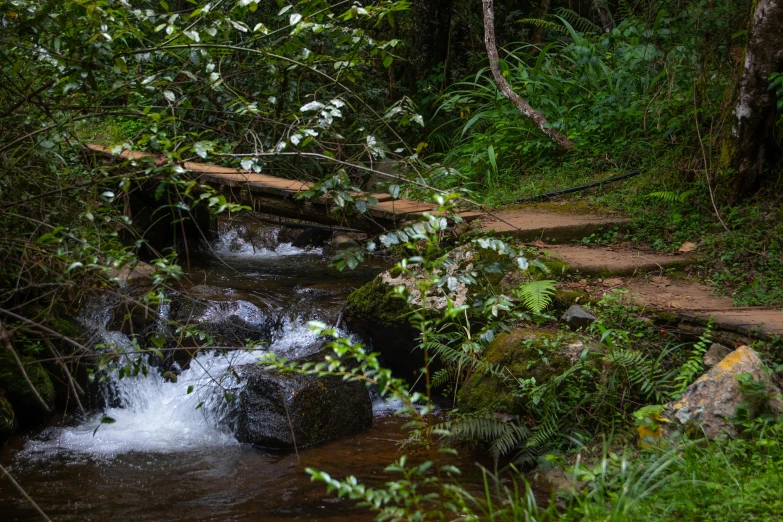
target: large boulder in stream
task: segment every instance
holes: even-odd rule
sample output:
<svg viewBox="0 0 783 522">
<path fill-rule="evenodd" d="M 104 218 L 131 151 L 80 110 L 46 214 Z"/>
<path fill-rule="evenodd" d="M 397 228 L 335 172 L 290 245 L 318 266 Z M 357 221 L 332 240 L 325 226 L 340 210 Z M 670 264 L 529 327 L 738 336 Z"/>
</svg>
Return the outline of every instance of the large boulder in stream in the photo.
<svg viewBox="0 0 783 522">
<path fill-rule="evenodd" d="M 419 334 L 409 323 L 407 315 L 412 309 L 404 300 L 395 296 L 394 288 L 382 275 L 351 293 L 346 302 L 345 321 L 351 331 L 359 335 L 373 350 L 380 353 L 383 366 L 390 369 L 395 376 L 415 380 L 417 374 L 424 365 L 423 354 L 417 348 L 416 340 Z"/>
<path fill-rule="evenodd" d="M 278 373 L 256 365 L 246 365 L 237 369 L 245 385 L 239 396 L 239 409 L 235 423 L 235 435 L 237 440 L 272 449 L 292 449 L 318 445 L 345 436 L 361 432 L 372 426 L 372 404 L 368 390 L 362 382 L 348 382 L 334 376 L 322 377 L 289 373 Z"/>
</svg>

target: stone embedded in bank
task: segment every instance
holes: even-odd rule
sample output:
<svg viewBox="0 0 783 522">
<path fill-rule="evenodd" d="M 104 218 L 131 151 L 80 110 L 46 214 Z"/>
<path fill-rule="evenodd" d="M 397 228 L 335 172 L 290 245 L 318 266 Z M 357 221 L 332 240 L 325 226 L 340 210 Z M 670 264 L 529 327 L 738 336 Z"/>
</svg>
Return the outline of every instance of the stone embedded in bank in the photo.
<svg viewBox="0 0 783 522">
<path fill-rule="evenodd" d="M 711 368 L 717 364 L 732 352 L 731 348 L 719 343 L 713 343 L 704 355 L 703 359 L 703 363 L 706 368 Z"/>
<path fill-rule="evenodd" d="M 596 319 L 596 317 L 588 312 L 578 305 L 571 305 L 561 318 L 561 322 L 566 323 L 571 329 L 576 330 L 580 328 L 585 329 L 591 325 Z"/>
<path fill-rule="evenodd" d="M 706 437 L 713 438 L 723 434 L 733 437 L 737 436 L 737 429 L 732 421 L 740 407 L 750 399 L 743 392 L 739 377 L 761 383 L 766 390 L 765 405 L 769 412 L 778 415 L 783 411 L 783 401 L 778 397 L 780 390 L 770 380 L 767 370 L 755 351 L 746 346 L 742 346 L 729 354 L 707 372 L 690 385 L 679 399 L 666 404 L 665 413 L 671 422 L 668 428 L 684 430 L 695 428 L 701 430 Z"/>
</svg>

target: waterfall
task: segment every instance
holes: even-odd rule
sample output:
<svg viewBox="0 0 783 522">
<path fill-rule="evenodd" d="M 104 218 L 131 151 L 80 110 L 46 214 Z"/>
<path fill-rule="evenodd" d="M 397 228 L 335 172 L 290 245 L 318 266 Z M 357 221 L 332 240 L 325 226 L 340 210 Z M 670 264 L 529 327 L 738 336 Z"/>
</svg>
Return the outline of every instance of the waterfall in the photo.
<svg viewBox="0 0 783 522">
<path fill-rule="evenodd" d="M 63 451 L 109 457 L 130 452 L 166 452 L 233 445 L 237 443 L 228 424 L 232 411 L 231 403 L 226 400 L 226 393 L 236 396 L 241 390 L 242 384 L 230 370 L 238 366 L 255 363 L 266 350 L 291 359 L 299 358 L 312 354 L 318 345 L 318 340 L 302 318 L 285 321 L 264 350 L 210 351 L 198 354 L 185 369 L 179 372 L 175 382 L 164 378 L 161 369 L 147 366 L 147 375 L 125 376 L 121 378 L 117 369 L 109 372 L 102 386 L 107 396 L 111 396 L 114 406 L 107 408 L 80 425 L 49 428 L 40 437 L 27 441 L 26 452 L 31 455 Z M 123 346 L 130 343 L 124 333 L 104 331 L 99 336 L 105 340 L 111 339 L 116 345 Z M 110 423 L 101 422 L 105 418 L 112 419 Z M 142 356 L 141 363 L 146 364 L 146 356 Z"/>
<path fill-rule="evenodd" d="M 227 331 L 239 344 L 252 334 L 265 341 L 258 350 L 212 350 L 199 352 L 184 368 L 168 360 L 166 368 L 157 367 L 159 360 L 133 354 L 135 345 L 124 331 L 116 331 L 124 321 L 116 319 L 118 299 L 109 295 L 98 295 L 83 308 L 79 321 L 90 334 L 90 342 L 100 350 L 125 352 L 129 354 L 123 364 L 136 362 L 147 370 L 134 376 L 115 369 L 103 372 L 101 387 L 108 406 L 79 425 L 51 427 L 26 443 L 26 453 L 32 457 L 61 452 L 107 457 L 134 452 L 143 453 L 171 452 L 238 445 L 230 426 L 236 404 L 243 385 L 237 378 L 234 368 L 257 362 L 262 353 L 269 351 L 291 360 L 309 356 L 320 348 L 321 343 L 307 326 L 307 321 L 335 313 L 322 308 L 323 298 L 294 286 L 269 289 L 270 296 L 245 293 L 240 296 L 231 286 L 211 286 L 201 284 L 184 291 L 166 291 L 171 301 L 158 306 L 158 317 L 150 317 L 150 324 L 159 331 L 170 330 L 169 321 L 206 325 L 216 331 Z M 236 226 L 221 228 L 219 239 L 211 246 L 214 252 L 227 259 L 242 258 L 244 277 L 252 278 L 256 270 L 262 274 L 285 256 L 301 256 L 312 253 L 321 254 L 320 249 L 303 249 L 294 247 L 289 243 L 277 243 L 279 230 L 275 227 L 249 228 Z M 218 277 L 215 282 L 222 285 L 227 284 Z M 234 277 L 234 272 L 226 270 L 226 274 Z"/>
<path fill-rule="evenodd" d="M 279 227 L 269 226 L 257 227 L 250 227 L 246 224 L 234 225 L 221 223 L 218 238 L 212 243 L 211 248 L 213 252 L 220 256 L 236 258 L 252 257 L 257 258 L 264 258 L 308 254 L 322 255 L 322 248 L 301 248 L 293 246 L 291 242 L 278 242 Z"/>
<path fill-rule="evenodd" d="M 228 370 L 232 365 L 249 364 L 256 360 L 257 354 L 249 351 L 222 353 L 211 352 L 200 354 L 192 361 L 189 367 L 178 375 L 176 382 L 166 381 L 155 368 L 150 368 L 147 375 L 127 376 L 120 380 L 116 370 L 109 375 L 107 383 L 119 399 L 120 406 L 108 408 L 79 426 L 49 429 L 42 438 L 30 440 L 25 448 L 31 453 L 56 451 L 61 450 L 107 456 L 136 451 L 143 452 L 174 451 L 237 444 L 229 428 L 222 422 L 228 413 L 228 404 L 224 398 L 224 392 L 236 392 L 239 385 Z M 113 423 L 101 423 L 104 418 L 112 419 Z"/>
</svg>

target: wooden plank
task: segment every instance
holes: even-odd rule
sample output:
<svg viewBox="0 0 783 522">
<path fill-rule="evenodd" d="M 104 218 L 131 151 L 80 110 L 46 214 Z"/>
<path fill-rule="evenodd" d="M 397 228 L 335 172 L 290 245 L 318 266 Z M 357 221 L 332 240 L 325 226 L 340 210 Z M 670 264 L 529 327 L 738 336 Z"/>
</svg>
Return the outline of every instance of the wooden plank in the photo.
<svg viewBox="0 0 783 522">
<path fill-rule="evenodd" d="M 297 219 L 306 219 L 330 225 L 339 223 L 327 214 L 332 197 L 324 196 L 310 200 L 293 201 L 293 196 L 313 187 L 313 183 L 277 177 L 236 168 L 226 167 L 206 163 L 186 162 L 182 166 L 204 182 L 220 185 L 227 188 L 234 200 L 252 200 L 256 210 L 268 213 L 277 214 Z M 405 220 L 438 209 L 436 204 L 405 199 L 394 200 L 389 193 L 375 193 L 371 194 L 351 192 L 352 198 L 364 200 L 373 196 L 379 203 L 369 206 L 367 214 L 380 220 L 376 224 L 365 216 L 357 216 L 351 226 L 371 230 L 391 228 Z M 157 161 L 164 160 L 164 156 L 144 152 L 124 150 L 115 155 L 108 148 L 92 144 L 86 146 L 91 151 L 112 157 L 118 157 L 128 160 L 151 158 Z M 466 222 L 484 215 L 480 212 L 460 212 L 459 214 Z M 259 199 L 259 195 L 277 196 L 276 199 L 263 198 Z M 234 188 L 240 188 L 239 194 L 235 194 Z"/>
<path fill-rule="evenodd" d="M 390 194 L 386 193 L 375 193 L 371 194 L 368 194 L 367 197 L 374 197 L 380 203 L 389 201 L 393 200 L 393 198 Z"/>
<path fill-rule="evenodd" d="M 410 200 L 395 200 L 391 201 L 383 202 L 371 207 L 367 210 L 374 216 L 385 217 L 393 215 L 399 216 L 419 212 L 430 211 L 438 206 L 431 203 L 426 203 Z"/>
<path fill-rule="evenodd" d="M 483 212 L 479 211 L 465 211 L 463 212 L 459 212 L 457 215 L 462 218 L 465 222 L 469 222 L 484 216 L 487 215 Z"/>
</svg>

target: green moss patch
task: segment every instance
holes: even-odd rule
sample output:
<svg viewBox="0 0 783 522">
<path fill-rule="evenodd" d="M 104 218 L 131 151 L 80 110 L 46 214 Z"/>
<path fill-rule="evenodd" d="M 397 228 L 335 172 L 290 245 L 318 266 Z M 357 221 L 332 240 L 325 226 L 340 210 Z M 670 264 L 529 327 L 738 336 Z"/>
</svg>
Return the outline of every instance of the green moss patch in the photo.
<svg viewBox="0 0 783 522">
<path fill-rule="evenodd" d="M 45 413 L 34 393 L 11 357 L 7 355 L 0 359 L 0 389 L 5 390 L 5 396 L 20 420 L 34 422 L 40 419 Z M 49 375 L 40 363 L 33 363 L 33 359 L 29 357 L 24 357 L 25 370 L 33 385 L 50 409 L 54 409 L 55 393 L 54 387 Z"/>
<path fill-rule="evenodd" d="M 347 305 L 351 315 L 363 321 L 370 321 L 384 327 L 391 327 L 405 320 L 404 315 L 410 311 L 408 304 L 402 299 L 396 296 L 393 288 L 378 278 L 364 285 L 349 295 Z"/>
<path fill-rule="evenodd" d="M 522 403 L 514 397 L 512 391 L 520 386 L 516 381 L 534 379 L 536 384 L 540 384 L 568 369 L 572 363 L 566 352 L 567 342 L 550 331 L 536 329 L 520 329 L 498 336 L 488 347 L 485 353 L 484 360 L 503 370 L 498 375 L 481 372 L 474 373 L 461 389 L 458 395 L 458 402 L 461 410 L 471 412 L 477 411 L 488 412 L 502 411 L 518 414 L 522 413 Z"/>
</svg>

